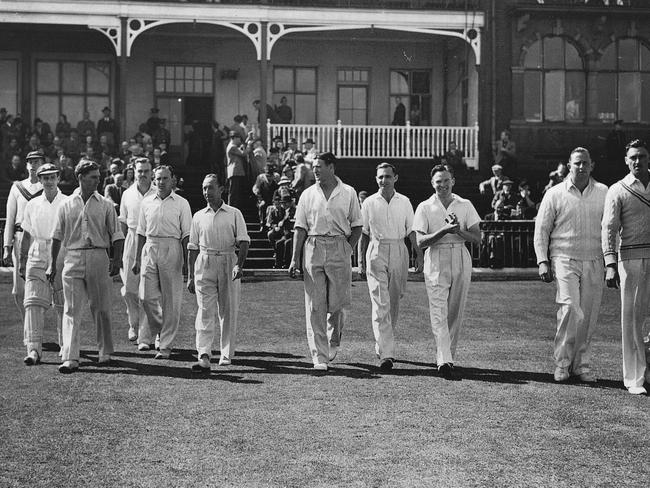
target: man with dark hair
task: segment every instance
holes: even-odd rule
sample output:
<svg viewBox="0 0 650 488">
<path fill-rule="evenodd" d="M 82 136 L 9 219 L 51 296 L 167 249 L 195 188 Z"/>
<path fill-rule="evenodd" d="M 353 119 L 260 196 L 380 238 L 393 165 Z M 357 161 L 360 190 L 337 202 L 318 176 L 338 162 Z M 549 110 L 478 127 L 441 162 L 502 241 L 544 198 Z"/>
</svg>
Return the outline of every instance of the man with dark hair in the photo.
<svg viewBox="0 0 650 488">
<path fill-rule="evenodd" d="M 415 213 L 413 229 L 417 234 L 417 243 L 420 248 L 425 249 L 424 266 L 424 274 L 429 303 L 431 324 L 437 347 L 437 364 L 440 374 L 447 379 L 454 379 L 453 367 L 457 341 L 462 324 L 471 278 L 472 266 L 471 257 L 464 242 L 480 243 L 481 234 L 479 227 L 480 217 L 470 201 L 460 197 L 452 192 L 455 181 L 448 169 L 442 165 L 436 165 L 431 172 L 431 184 L 435 192 L 433 196 L 418 205 Z"/>
<path fill-rule="evenodd" d="M 156 359 L 169 359 L 172 351 L 172 345 L 179 327 L 183 294 L 183 273 L 187 266 L 187 247 L 192 217 L 190 206 L 188 201 L 173 191 L 174 181 L 173 167 L 162 165 L 154 170 L 156 193 L 143 198 L 138 219 L 137 233 L 138 237 L 137 248 L 132 272 L 140 275 L 140 295 L 147 317 L 149 327 L 142 327 L 138 339 L 140 344 L 151 344 L 154 334 L 160 334 L 160 344 Z"/>
<path fill-rule="evenodd" d="M 97 192 L 100 176 L 99 167 L 93 161 L 81 160 L 74 170 L 80 187 L 61 203 L 56 216 L 56 222 L 52 235 L 50 263 L 46 275 L 53 284 L 57 273 L 56 264 L 60 250 L 64 248 L 66 252 L 62 274 L 64 301 L 62 365 L 58 368 L 61 373 L 72 373 L 79 368 L 80 331 L 84 306 L 88 302 L 96 326 L 99 353 L 98 364 L 110 364 L 113 346 L 110 317 L 111 277 L 118 274 L 121 260 L 124 237 L 120 229 L 117 216 L 112 204 Z M 112 246 L 113 251 L 110 263 L 108 251 Z"/>
<path fill-rule="evenodd" d="M 28 154 L 26 160 L 29 175 L 27 179 L 14 182 L 11 187 L 6 205 L 6 218 L 3 237 L 4 241 L 3 264 L 8 267 L 13 266 L 13 284 L 12 293 L 22 321 L 24 320 L 24 290 L 25 282 L 19 273 L 19 269 L 21 242 L 23 235 L 21 226 L 25 207 L 30 200 L 42 194 L 42 184 L 38 178 L 37 171 L 44 162 L 44 157 L 41 151 L 33 151 Z"/>
<path fill-rule="evenodd" d="M 644 380 L 650 382 L 645 346 L 643 340 L 643 325 L 648 302 L 650 297 L 650 180 L 648 148 L 644 141 L 634 140 L 626 146 L 625 160 L 630 172 L 627 176 L 610 187 L 607 194 L 602 222 L 602 244 L 606 267 L 606 283 L 609 288 L 621 288 L 621 312 L 623 375 L 624 385 L 631 394 L 646 394 Z"/>
<path fill-rule="evenodd" d="M 564 181 L 548 190 L 542 200 L 535 224 L 534 245 L 542 281 L 549 283 L 555 279 L 557 286 L 556 300 L 559 306 L 554 347 L 555 370 L 554 379 L 558 382 L 567 381 L 572 374 L 589 383 L 597 381 L 590 367 L 590 342 L 597 320 L 602 296 L 604 267 L 600 238 L 600 223 L 602 219 L 607 187 L 590 177 L 593 167 L 589 152 L 585 148 L 577 147 L 571 153 L 569 161 L 569 175 Z"/>
<path fill-rule="evenodd" d="M 246 193 L 247 171 L 246 157 L 245 148 L 242 144 L 242 140 L 238 132 L 230 131 L 230 142 L 226 148 L 227 166 L 226 168 L 228 181 L 228 204 L 239 209 L 243 204 Z"/>
<path fill-rule="evenodd" d="M 409 254 L 405 242 L 407 236 L 416 252 L 416 272 L 422 271 L 423 253 L 417 245 L 415 233 L 412 229 L 414 215 L 412 206 L 408 198 L 395 191 L 395 183 L 398 179 L 395 167 L 388 163 L 380 163 L 376 169 L 376 180 L 380 191 L 366 198 L 361 208 L 363 223 L 359 261 L 360 274 L 367 274 L 367 280 L 372 306 L 372 324 L 375 341 L 375 351 L 380 360 L 380 370 L 392 370 L 395 354 L 395 346 L 394 331 L 397 325 L 399 310 L 399 302 L 405 290 L 408 276 Z"/>
<path fill-rule="evenodd" d="M 118 130 L 116 121 L 110 117 L 111 113 L 111 109 L 107 106 L 102 109 L 103 117 L 97 122 L 97 135 L 100 137 L 105 134 L 107 141 L 107 145 L 113 146 L 118 139 Z"/>
<path fill-rule="evenodd" d="M 221 330 L 220 341 L 220 358 L 219 365 L 230 365 L 236 353 L 236 333 L 241 290 L 241 279 L 250 241 L 243 216 L 240 210 L 225 204 L 220 196 L 224 189 L 216 174 L 207 174 L 202 185 L 203 195 L 208 205 L 193 215 L 188 247 L 189 253 L 188 259 L 189 267 L 187 288 L 192 293 L 196 293 L 198 310 L 195 322 L 198 362 L 191 367 L 195 371 L 209 371 L 213 343 L 218 321 Z M 239 248 L 238 255 L 235 248 Z"/>
<path fill-rule="evenodd" d="M 277 113 L 272 106 L 267 103 L 266 106 L 266 119 L 270 120 L 271 124 L 276 124 L 281 123 L 280 119 Z M 258 111 L 258 124 L 261 124 L 261 119 L 260 100 L 253 100 L 252 106 Z"/>
<path fill-rule="evenodd" d="M 290 277 L 295 278 L 297 273 L 303 273 L 305 290 L 307 338 L 315 370 L 327 371 L 329 362 L 335 359 L 339 349 L 346 308 L 350 305 L 351 285 L 351 254 L 361 235 L 362 223 L 359 203 L 355 189 L 345 184 L 335 175 L 336 157 L 330 152 L 320 154 L 312 164 L 317 183 L 304 191 L 299 201 L 296 213 L 293 254 L 289 270 Z"/>
</svg>

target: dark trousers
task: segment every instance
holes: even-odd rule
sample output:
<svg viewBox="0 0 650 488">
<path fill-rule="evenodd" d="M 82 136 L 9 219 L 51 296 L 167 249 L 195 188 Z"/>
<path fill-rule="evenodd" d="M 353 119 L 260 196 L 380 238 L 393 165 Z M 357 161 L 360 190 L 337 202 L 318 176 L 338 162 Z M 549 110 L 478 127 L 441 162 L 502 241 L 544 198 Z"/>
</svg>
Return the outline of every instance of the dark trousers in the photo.
<svg viewBox="0 0 650 488">
<path fill-rule="evenodd" d="M 229 179 L 229 186 L 228 205 L 241 209 L 245 199 L 246 193 L 246 184 L 247 180 L 246 176 L 234 176 Z"/>
</svg>

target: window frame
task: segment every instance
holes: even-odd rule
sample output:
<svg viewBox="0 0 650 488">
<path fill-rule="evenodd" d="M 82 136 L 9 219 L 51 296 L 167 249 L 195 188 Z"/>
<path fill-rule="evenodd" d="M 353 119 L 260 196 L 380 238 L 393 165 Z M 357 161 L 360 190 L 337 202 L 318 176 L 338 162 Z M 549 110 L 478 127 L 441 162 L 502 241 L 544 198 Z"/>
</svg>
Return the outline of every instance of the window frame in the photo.
<svg viewBox="0 0 650 488">
<path fill-rule="evenodd" d="M 392 106 L 391 101 L 396 97 L 408 97 L 408 105 L 406 108 L 406 120 L 410 123 L 410 114 L 412 105 L 411 100 L 414 96 L 419 97 L 420 119 L 420 125 L 422 125 L 422 121 L 426 120 L 429 125 L 433 114 L 433 71 L 429 68 L 415 68 L 411 69 L 397 68 L 390 68 L 389 73 L 388 87 L 389 95 L 388 104 L 391 108 L 388 115 L 392 117 Z M 409 73 L 408 82 L 408 88 L 409 92 L 407 94 L 394 92 L 392 85 L 392 72 L 403 73 Z M 413 73 L 426 73 L 429 79 L 428 93 L 418 92 L 413 92 Z M 424 96 L 429 98 L 426 118 L 424 117 L 422 99 Z"/>
<path fill-rule="evenodd" d="M 216 92 L 215 87 L 216 80 L 215 76 L 216 72 L 216 65 L 213 63 L 181 63 L 159 62 L 155 62 L 153 68 L 153 92 L 154 98 L 161 96 L 197 96 L 214 97 Z M 174 91 L 159 91 L 157 85 L 158 80 L 161 79 L 166 83 L 169 79 L 164 76 L 158 79 L 157 72 L 159 67 L 165 68 L 170 67 L 174 69 L 181 67 L 185 69 L 189 67 L 194 68 L 210 68 L 212 72 L 211 80 L 207 80 L 204 76 L 202 80 L 204 87 L 206 82 L 210 81 L 210 92 L 200 91 L 179 91 L 175 89 L 177 80 L 182 79 L 184 83 L 189 80 L 186 77 L 180 78 L 173 77 Z M 196 82 L 196 78 L 192 78 L 192 82 Z"/>
<path fill-rule="evenodd" d="M 336 78 L 337 82 L 336 87 L 336 93 L 337 109 L 336 107 L 337 120 L 341 120 L 340 93 L 340 88 L 352 88 L 361 87 L 365 88 L 366 94 L 365 121 L 362 125 L 368 125 L 368 121 L 370 120 L 370 104 L 371 68 L 369 67 L 361 67 L 341 66 L 336 68 Z M 366 80 L 339 80 L 339 74 L 344 71 L 361 72 L 366 72 Z"/>
<path fill-rule="evenodd" d="M 318 124 L 318 93 L 319 89 L 318 76 L 318 66 L 312 65 L 288 66 L 290 65 L 273 65 L 273 77 L 272 84 L 273 91 L 272 100 L 280 100 L 281 96 L 286 96 L 288 105 L 291 107 L 293 116 L 291 124 L 304 124 L 311 125 Z M 300 113 L 296 103 L 296 95 L 305 95 L 314 97 L 314 118 L 313 122 L 296 122 L 297 118 Z M 314 78 L 314 92 L 302 91 L 297 90 L 297 70 L 313 70 Z M 292 79 L 293 91 L 276 91 L 276 70 L 280 69 L 292 71 Z"/>
</svg>

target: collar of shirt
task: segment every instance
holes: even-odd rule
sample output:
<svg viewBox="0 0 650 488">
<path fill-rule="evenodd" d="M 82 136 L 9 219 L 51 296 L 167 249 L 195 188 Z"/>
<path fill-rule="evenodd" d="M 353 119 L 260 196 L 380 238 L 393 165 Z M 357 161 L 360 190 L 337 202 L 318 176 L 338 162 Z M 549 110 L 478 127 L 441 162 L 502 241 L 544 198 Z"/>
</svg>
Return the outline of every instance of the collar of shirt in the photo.
<svg viewBox="0 0 650 488">
<path fill-rule="evenodd" d="M 370 195 L 375 197 L 375 199 L 383 201 L 386 205 L 390 205 L 393 201 L 398 201 L 405 197 L 399 193 L 400 192 L 394 191 L 393 197 L 392 195 L 390 202 L 385 199 L 381 193 L 381 190 L 379 190 L 375 193 L 376 194 Z"/>
<path fill-rule="evenodd" d="M 572 181 L 570 177 L 566 177 L 561 183 L 565 186 L 566 191 L 571 191 L 572 189 L 576 191 L 580 194 L 587 194 L 593 189 L 594 185 L 594 179 L 591 177 L 589 177 L 588 184 L 582 192 L 578 189 Z"/>
<path fill-rule="evenodd" d="M 448 207 L 446 209 L 444 206 L 441 202 L 437 194 L 433 194 L 430 198 L 429 200 L 435 205 L 437 205 L 441 207 L 446 211 L 448 211 L 452 204 L 457 201 L 458 197 L 455 193 L 451 193 L 452 199 Z"/>
<path fill-rule="evenodd" d="M 78 186 L 73 192 L 72 196 L 78 197 L 83 200 L 82 196 L 81 195 L 81 190 Z M 100 201 L 101 201 L 103 197 L 96 191 L 94 191 L 90 196 L 89 198 L 94 198 Z"/>
<path fill-rule="evenodd" d="M 212 213 L 216 214 L 220 211 L 229 212 L 232 207 L 228 206 L 224 201 L 221 205 L 215 212 L 210 205 L 207 205 L 205 209 L 202 211 L 207 214 Z"/>
<path fill-rule="evenodd" d="M 315 187 L 316 185 L 317 190 L 326 202 L 333 199 L 336 195 L 340 194 L 343 183 L 341 179 L 339 177 L 335 176 L 335 180 L 337 181 L 337 184 L 330 195 L 329 199 L 326 198 L 323 190 L 320 184 L 316 183 Z"/>
<path fill-rule="evenodd" d="M 166 197 L 163 199 L 157 194 L 157 190 L 154 196 L 154 199 L 158 199 L 162 201 L 166 200 L 166 199 L 171 197 L 174 200 L 178 199 L 176 193 L 172 190 L 170 194 Z"/>
<path fill-rule="evenodd" d="M 623 179 L 622 181 L 626 184 L 631 187 L 636 185 L 637 183 L 642 188 L 644 192 L 648 191 L 650 188 L 650 184 L 646 189 L 646 186 L 637 178 L 631 173 L 628 173 Z"/>
</svg>

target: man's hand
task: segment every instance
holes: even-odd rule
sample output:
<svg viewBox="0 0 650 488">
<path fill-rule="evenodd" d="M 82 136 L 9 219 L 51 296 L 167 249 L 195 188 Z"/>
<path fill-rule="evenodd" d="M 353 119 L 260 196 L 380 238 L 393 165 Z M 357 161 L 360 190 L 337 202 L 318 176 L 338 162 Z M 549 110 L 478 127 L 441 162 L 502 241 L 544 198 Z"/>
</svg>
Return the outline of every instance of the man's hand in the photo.
<svg viewBox="0 0 650 488">
<path fill-rule="evenodd" d="M 188 276 L 187 284 L 187 288 L 188 290 L 191 294 L 195 294 L 196 293 L 195 286 L 194 276 Z"/>
<path fill-rule="evenodd" d="M 294 279 L 301 275 L 302 275 L 302 270 L 300 266 L 294 261 L 292 260 L 289 267 L 288 272 L 290 278 Z"/>
<path fill-rule="evenodd" d="M 133 273 L 137 275 L 141 273 L 140 272 L 141 265 L 139 260 L 136 260 L 134 264 L 131 269 Z"/>
<path fill-rule="evenodd" d="M 460 228 L 459 224 L 457 223 L 447 223 L 443 228 L 444 232 L 448 234 L 457 234 Z"/>
<path fill-rule="evenodd" d="M 419 273 L 423 271 L 424 263 L 424 254 L 422 253 L 418 253 L 416 254 L 415 267 L 414 272 Z"/>
<path fill-rule="evenodd" d="M 539 269 L 538 273 L 542 281 L 546 283 L 550 283 L 553 281 L 554 277 L 553 273 L 547 261 L 539 263 Z"/>
<path fill-rule="evenodd" d="M 612 288 L 619 289 L 620 279 L 616 265 L 612 266 L 607 266 L 606 271 L 605 278 L 607 287 Z"/>
<path fill-rule="evenodd" d="M 238 263 L 233 267 L 232 272 L 232 280 L 234 281 L 241 278 L 243 275 L 243 271 Z"/>
<path fill-rule="evenodd" d="M 12 246 L 5 246 L 4 248 L 2 261 L 2 265 L 6 267 L 10 267 L 13 266 L 12 257 Z"/>
<path fill-rule="evenodd" d="M 120 265 L 120 261 L 113 259 L 111 259 L 109 265 L 109 276 L 113 277 L 119 274 Z"/>
<path fill-rule="evenodd" d="M 26 260 L 23 260 L 21 257 L 19 268 L 19 274 L 22 279 L 25 280 L 26 272 Z"/>
<path fill-rule="evenodd" d="M 52 264 L 50 264 L 47 269 L 46 272 L 46 276 L 47 280 L 51 283 L 54 283 L 55 278 L 56 274 L 56 267 Z"/>
</svg>

